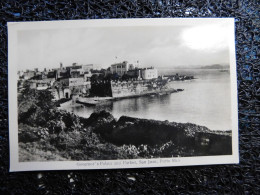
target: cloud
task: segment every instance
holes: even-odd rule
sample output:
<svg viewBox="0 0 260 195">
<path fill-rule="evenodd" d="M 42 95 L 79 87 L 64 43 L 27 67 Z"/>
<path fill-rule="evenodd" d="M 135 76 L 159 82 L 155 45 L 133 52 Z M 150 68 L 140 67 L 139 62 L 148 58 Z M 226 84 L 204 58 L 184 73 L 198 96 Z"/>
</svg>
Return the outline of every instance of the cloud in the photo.
<svg viewBox="0 0 260 195">
<path fill-rule="evenodd" d="M 226 63 L 229 61 L 227 39 L 227 29 L 222 25 L 205 26 L 198 27 L 190 26 L 167 26 L 155 27 L 151 26 L 129 27 L 110 27 L 74 28 L 43 30 L 32 30 L 20 31 L 18 35 L 18 55 L 19 67 L 22 69 L 29 69 L 37 67 L 44 68 L 44 67 L 51 68 L 58 67 L 60 62 L 67 66 L 75 62 L 82 64 L 89 64 L 91 63 L 103 65 L 104 69 L 116 61 L 123 60 L 134 61 L 139 60 L 144 66 L 171 67 L 182 65 L 203 65 L 215 63 Z"/>
</svg>

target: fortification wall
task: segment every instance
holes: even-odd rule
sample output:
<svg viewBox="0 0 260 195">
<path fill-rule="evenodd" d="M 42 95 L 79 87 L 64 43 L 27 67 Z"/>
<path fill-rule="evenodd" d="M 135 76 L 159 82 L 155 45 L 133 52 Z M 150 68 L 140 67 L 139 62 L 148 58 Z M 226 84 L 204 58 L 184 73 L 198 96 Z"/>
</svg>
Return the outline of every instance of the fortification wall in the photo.
<svg viewBox="0 0 260 195">
<path fill-rule="evenodd" d="M 145 94 L 160 92 L 161 90 L 166 88 L 167 81 L 157 80 L 152 80 L 146 81 L 148 80 L 143 80 L 141 81 L 111 81 L 111 85 L 112 97 L 120 97 L 133 96 Z"/>
<path fill-rule="evenodd" d="M 91 87 L 90 91 L 91 95 L 101 97 L 110 97 L 112 96 L 111 91 L 111 84 L 109 80 L 104 80 L 102 81 L 98 80 L 96 81 L 91 81 Z"/>
</svg>

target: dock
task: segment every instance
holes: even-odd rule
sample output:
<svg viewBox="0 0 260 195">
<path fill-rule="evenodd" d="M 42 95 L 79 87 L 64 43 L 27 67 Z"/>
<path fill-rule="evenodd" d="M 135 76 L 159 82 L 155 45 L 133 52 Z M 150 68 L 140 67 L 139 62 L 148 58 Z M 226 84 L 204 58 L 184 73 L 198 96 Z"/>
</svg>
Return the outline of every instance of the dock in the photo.
<svg viewBox="0 0 260 195">
<path fill-rule="evenodd" d="M 82 104 L 84 105 L 93 106 L 104 103 L 108 101 L 113 99 L 113 97 L 84 97 L 86 98 L 82 97 L 78 97 L 80 98 L 77 98 L 76 103 Z"/>
<path fill-rule="evenodd" d="M 94 106 L 109 102 L 110 101 L 114 101 L 124 99 L 140 97 L 144 96 L 159 95 L 168 95 L 172 93 L 175 93 L 183 91 L 185 89 L 167 89 L 165 90 L 155 91 L 143 93 L 132 95 L 123 96 L 117 97 L 78 97 L 76 101 L 76 103 L 77 103 L 89 106 Z"/>
</svg>

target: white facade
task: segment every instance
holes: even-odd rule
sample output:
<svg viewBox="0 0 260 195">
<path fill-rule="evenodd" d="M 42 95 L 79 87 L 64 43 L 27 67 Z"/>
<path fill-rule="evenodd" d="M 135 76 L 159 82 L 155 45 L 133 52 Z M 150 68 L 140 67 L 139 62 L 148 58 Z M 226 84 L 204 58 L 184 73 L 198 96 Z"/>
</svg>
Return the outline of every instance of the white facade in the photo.
<svg viewBox="0 0 260 195">
<path fill-rule="evenodd" d="M 84 75 L 84 81 L 90 81 L 90 77 L 91 79 L 92 74 L 89 70 L 88 72 L 85 72 Z"/>
<path fill-rule="evenodd" d="M 81 65 L 81 66 L 84 71 L 99 70 L 101 69 L 101 66 L 97 64 L 89 64 L 85 65 Z"/>
<path fill-rule="evenodd" d="M 84 78 L 82 77 L 78 77 L 80 78 L 69 78 L 61 79 L 60 82 L 63 86 L 67 86 L 72 87 L 84 85 Z"/>
<path fill-rule="evenodd" d="M 84 78 L 82 77 L 78 78 L 69 78 L 69 86 L 77 86 L 84 85 Z"/>
<path fill-rule="evenodd" d="M 90 81 L 86 81 L 85 80 L 84 85 L 86 89 L 90 89 L 91 87 L 91 82 Z"/>
<path fill-rule="evenodd" d="M 158 78 L 158 70 L 153 68 L 150 68 L 146 69 L 142 69 L 141 73 L 142 71 L 142 79 L 148 80 L 149 79 L 154 79 Z"/>
<path fill-rule="evenodd" d="M 40 90 L 44 90 L 48 89 L 48 85 L 46 84 L 38 84 L 37 88 L 35 89 Z"/>
<path fill-rule="evenodd" d="M 59 88 L 60 89 L 52 89 L 48 90 L 51 91 L 51 92 L 54 97 L 53 101 L 54 100 L 59 100 L 63 98 L 70 98 L 71 96 L 71 90 L 68 88 L 63 89 Z"/>
<path fill-rule="evenodd" d="M 79 68 L 77 69 L 72 69 L 70 70 L 70 74 L 72 74 L 72 72 L 79 72 L 80 75 L 84 74 L 85 70 L 83 68 Z"/>
<path fill-rule="evenodd" d="M 55 79 L 53 78 L 45 78 L 47 79 L 37 80 L 31 80 L 29 81 L 30 85 L 31 90 L 32 89 L 43 90 L 47 89 L 53 85 L 55 81 Z"/>
<path fill-rule="evenodd" d="M 86 65 L 82 65 L 82 69 L 85 71 L 89 71 L 94 69 L 94 65 L 92 64 L 88 64 Z"/>
<path fill-rule="evenodd" d="M 35 76 L 35 72 L 33 71 L 27 71 L 26 73 L 25 71 L 23 75 L 25 80 L 27 80 Z"/>
<path fill-rule="evenodd" d="M 111 65 L 111 72 L 112 74 L 116 73 L 120 76 L 124 75 L 129 69 L 129 65 L 127 61 L 124 61 L 124 62 Z"/>
<path fill-rule="evenodd" d="M 64 96 L 63 94 L 64 98 L 70 98 L 71 96 L 71 90 L 69 88 L 65 88 L 64 91 Z"/>
</svg>

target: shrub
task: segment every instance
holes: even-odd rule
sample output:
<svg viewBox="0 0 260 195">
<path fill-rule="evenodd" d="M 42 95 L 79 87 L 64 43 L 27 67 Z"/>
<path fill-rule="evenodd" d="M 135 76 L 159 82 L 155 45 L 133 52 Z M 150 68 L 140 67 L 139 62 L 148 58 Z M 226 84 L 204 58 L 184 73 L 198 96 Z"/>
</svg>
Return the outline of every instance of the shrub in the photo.
<svg viewBox="0 0 260 195">
<path fill-rule="evenodd" d="M 46 139 L 49 133 L 48 132 L 46 128 L 36 127 L 32 127 L 25 124 L 21 124 L 19 125 L 18 136 L 19 142 L 23 142 L 23 143 L 39 141 L 41 139 Z"/>
</svg>

